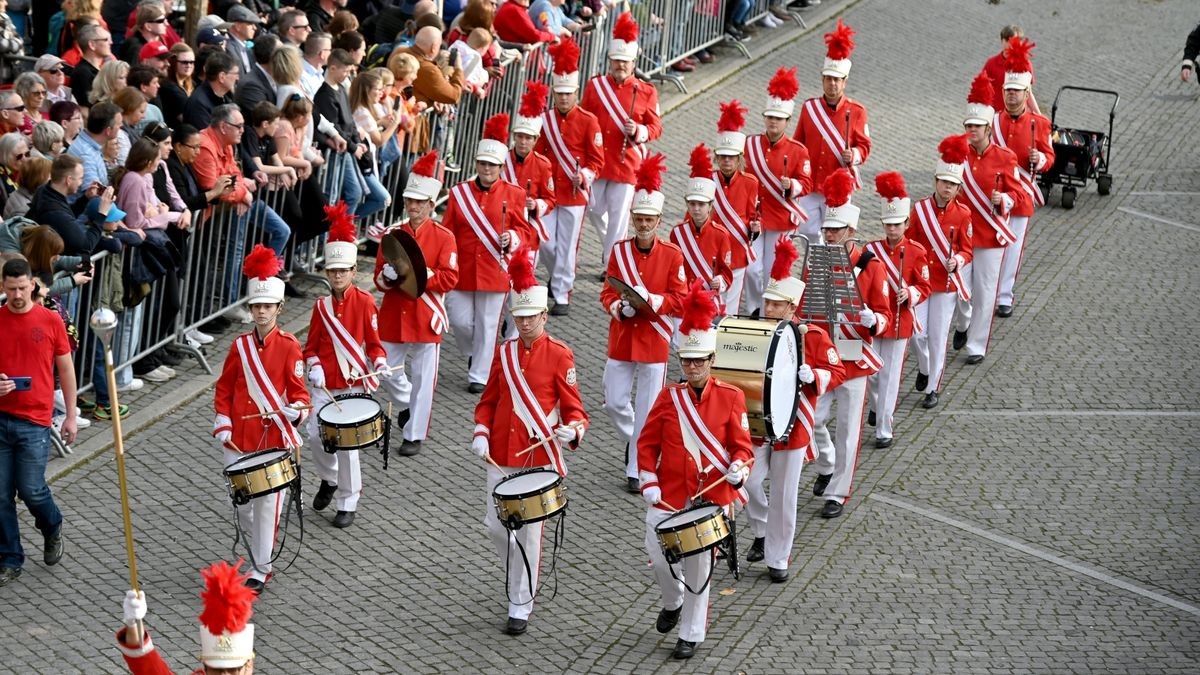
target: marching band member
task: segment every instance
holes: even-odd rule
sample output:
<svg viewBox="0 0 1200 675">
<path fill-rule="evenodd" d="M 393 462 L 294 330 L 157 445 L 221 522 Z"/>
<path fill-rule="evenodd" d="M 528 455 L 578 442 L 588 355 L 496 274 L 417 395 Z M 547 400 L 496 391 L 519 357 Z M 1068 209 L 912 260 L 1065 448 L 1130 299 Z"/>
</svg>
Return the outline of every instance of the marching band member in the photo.
<svg viewBox="0 0 1200 675">
<path fill-rule="evenodd" d="M 627 11 L 617 17 L 608 49 L 608 73 L 593 76 L 588 82 L 581 106 L 597 118 L 603 138 L 605 160 L 593 189 L 588 208 L 589 219 L 597 231 L 602 245 L 602 265 L 607 268 L 613 245 L 628 236 L 631 203 L 634 197 L 636 173 L 646 155 L 645 144 L 660 137 L 662 133 L 657 92 L 654 86 L 637 78 L 634 70 L 639 48 L 637 43 L 639 28 L 631 13 Z"/>
<path fill-rule="evenodd" d="M 803 361 L 798 373 L 802 388 L 795 424 L 785 442 L 767 443 L 755 438 L 755 460 L 746 485 L 749 499 L 746 509 L 755 539 L 745 559 L 751 562 L 766 560 L 770 580 L 777 583 L 786 581 L 795 531 L 798 487 L 804 461 L 812 458 L 811 444 L 815 410 L 818 398 L 839 385 L 844 373 L 840 358 L 827 332 L 813 323 L 799 326 L 803 342 Z M 790 237 L 779 241 L 768 285 L 763 298 L 763 316 L 772 319 L 794 321 L 802 300 L 805 287 L 804 281 L 791 276 L 790 270 L 798 255 Z M 763 481 L 769 478 L 771 487 L 769 499 Z"/>
<path fill-rule="evenodd" d="M 920 244 L 906 237 L 911 205 L 902 176 L 896 172 L 885 172 L 876 176 L 876 189 L 881 198 L 881 216 L 885 237 L 867 245 L 867 249 L 882 263 L 894 302 L 891 326 L 888 330 L 876 335 L 875 344 L 882 361 L 880 370 L 868 378 L 871 403 L 870 418 L 875 418 L 875 448 L 887 448 L 893 444 L 893 418 L 903 371 L 903 364 L 908 341 L 916 328 L 917 309 L 930 295 L 930 283 L 926 249 Z"/>
<path fill-rule="evenodd" d="M 875 335 L 883 335 L 891 325 L 891 300 L 885 270 L 873 254 L 857 246 L 853 240 L 859 218 L 859 208 L 849 202 L 856 181 L 847 169 L 839 169 L 826 179 L 822 190 L 826 200 L 825 215 L 822 225 L 825 244 L 845 246 L 863 305 L 862 312 L 841 314 L 832 329 L 844 370 L 842 384 L 818 398 L 814 419 L 813 445 L 816 452 L 815 468 L 818 474 L 813 486 L 813 495 L 826 497 L 820 517 L 833 518 L 841 515 L 844 503 L 850 497 L 860 443 L 867 378 L 881 367 L 881 359 L 872 346 Z M 836 437 L 832 438 L 827 427 L 834 400 L 837 404 Z"/>
<path fill-rule="evenodd" d="M 555 206 L 553 168 L 549 159 L 534 149 L 541 134 L 543 124 L 541 116 L 546 110 L 548 87 L 540 82 L 526 81 L 526 90 L 522 97 L 518 113 L 513 122 L 512 135 L 513 143 L 501 173 L 501 179 L 526 189 L 526 217 L 538 236 L 525 245 L 534 252 L 535 264 L 540 246 L 549 240 L 549 233 L 543 220 Z"/>
<path fill-rule="evenodd" d="M 720 103 L 721 114 L 718 123 L 718 139 L 713 151 L 718 171 L 712 175 L 715 185 L 713 207 L 715 220 L 730 233 L 732 280 L 722 298 L 726 314 L 735 315 L 740 313 L 742 296 L 748 270 L 758 262 L 752 243 L 762 230 L 756 207 L 759 190 L 758 180 L 744 170 L 743 156 L 746 138 L 742 131 L 748 109 L 736 100 Z"/>
<path fill-rule="evenodd" d="M 638 189 L 631 208 L 634 237 L 617 243 L 608 264 L 607 276 L 618 278 L 632 288 L 652 310 L 653 314 L 640 311 L 606 281 L 601 290 L 601 303 L 610 316 L 607 356 L 603 378 L 605 410 L 626 445 L 625 458 L 626 490 L 633 494 L 638 493 L 637 439 L 650 408 L 665 383 L 666 366 L 673 327 L 667 317 L 678 313 L 681 300 L 687 288 L 683 256 L 678 247 L 657 237 L 656 231 L 660 223 L 664 197 L 660 191 L 665 158 L 660 152 L 646 159 L 638 170 Z M 636 401 L 632 390 L 635 378 L 637 382 Z"/>
<path fill-rule="evenodd" d="M 637 459 L 642 495 L 648 506 L 645 521 L 645 543 L 662 596 L 662 607 L 656 621 L 656 631 L 666 634 L 679 624 L 679 637 L 672 655 L 677 659 L 691 659 L 698 644 L 706 638 L 709 588 L 708 579 L 716 549 L 687 557 L 673 566 L 666 561 L 655 528 L 675 511 L 692 507 L 700 493 L 709 487 L 702 499 L 731 510 L 736 499 L 745 500 L 738 491 L 748 474 L 751 449 L 744 393 L 739 389 L 710 376 L 716 348 L 716 332 L 711 326 L 717 311 L 714 294 L 697 281 L 683 301 L 682 339 L 678 354 L 686 382 L 668 385 L 658 395 L 637 441 Z"/>
<path fill-rule="evenodd" d="M 934 262 L 930 266 L 930 295 L 927 300 L 916 307 L 916 328 L 912 343 L 917 356 L 918 372 L 914 388 L 926 394 L 921 405 L 927 409 L 937 406 L 945 360 L 951 319 L 956 297 L 970 301 L 969 268 L 973 252 L 970 210 L 957 198 L 962 180 L 963 166 L 967 159 L 969 147 L 965 134 L 946 137 L 939 145 L 940 160 L 936 163 L 933 195 L 914 203 L 909 220 L 917 225 L 909 229 L 909 238 L 925 247 Z"/>
<path fill-rule="evenodd" d="M 326 452 L 318 423 L 320 410 L 340 395 L 370 393 L 379 388 L 379 380 L 391 378 L 385 351 L 380 341 L 375 297 L 354 285 L 357 262 L 356 228 L 344 202 L 324 208 L 331 226 L 324 249 L 324 271 L 332 292 L 314 302 L 304 354 L 308 367 L 311 400 L 317 413 L 309 416 L 307 428 L 309 442 L 321 482 L 312 504 L 314 511 L 324 510 L 333 500 L 336 512 L 331 524 L 337 528 L 347 528 L 354 521 L 356 506 L 362 491 L 359 449 Z M 367 376 L 377 370 L 379 375 Z"/>
<path fill-rule="evenodd" d="M 986 74 L 980 73 L 972 83 L 964 125 L 971 150 L 964 166 L 962 190 L 959 199 L 970 208 L 973 234 L 973 259 L 971 267 L 971 301 L 958 301 L 955 316 L 955 332 L 952 345 L 956 350 L 966 348 L 968 364 L 975 365 L 984 360 L 990 336 L 995 302 L 997 297 L 1000 268 L 1005 249 L 1016 241 L 1016 235 L 1010 227 L 1010 217 L 1027 197 L 1020 185 L 1019 169 L 1014 152 L 992 142 L 991 133 L 994 111 L 990 104 L 992 87 Z"/>
<path fill-rule="evenodd" d="M 758 195 L 762 233 L 754 242 L 754 251 L 760 263 L 750 269 L 747 278 L 747 310 L 752 313 L 760 308 L 765 275 L 772 268 L 775 246 L 779 239 L 788 236 L 809 220 L 810 216 L 801 205 L 800 198 L 813 189 L 808 151 L 803 144 L 787 136 L 787 127 L 795 106 L 795 97 L 800 93 L 795 69 L 779 68 L 768 84 L 768 100 L 763 115 L 765 132 L 746 139 L 745 150 L 747 169 L 760 182 Z"/>
<path fill-rule="evenodd" d="M 484 521 L 502 564 L 506 564 L 509 605 L 505 633 L 516 636 L 525 632 L 533 607 L 533 595 L 537 588 L 544 520 L 511 532 L 499 521 L 493 502 L 493 490 L 508 472 L 543 466 L 566 476 L 567 470 L 562 451 L 564 446 L 576 450 L 590 421 L 580 399 L 573 353 L 565 343 L 546 333 L 548 288 L 536 284 L 531 253 L 518 248 L 509 266 L 513 289 L 508 303 L 519 337 L 502 343 L 492 363 L 487 386 L 474 412 L 475 428 L 471 451 L 490 462 L 486 480 Z M 522 561 L 522 550 L 528 563 L 528 573 Z"/>
<path fill-rule="evenodd" d="M 543 220 L 549 238 L 542 250 L 542 257 L 550 277 L 548 284 L 556 315 L 567 315 L 577 269 L 577 255 L 585 209 L 592 194 L 592 186 L 605 163 L 604 141 L 596 116 L 578 105 L 579 73 L 579 46 L 570 37 L 548 48 L 554 64 L 552 77 L 553 108 L 542 113 L 542 133 L 535 147 L 535 151 L 551 160 L 553 166 L 554 206 Z"/>
<path fill-rule="evenodd" d="M 812 180 L 814 185 L 823 185 L 828 176 L 840 168 L 847 168 L 853 175 L 855 189 L 862 187 L 858 167 L 866 161 L 870 153 L 872 144 L 869 134 L 867 110 L 862 104 L 844 95 L 852 63 L 849 58 L 855 46 L 853 39 L 855 32 L 839 19 L 835 30 L 824 35 L 827 51 L 822 70 L 822 96 L 806 100 L 802 106 L 794 137 L 806 147 L 812 162 Z M 817 237 L 820 230 L 825 199 L 820 193 L 813 191 L 800 200 L 801 208 L 810 216 L 806 226 L 801 231 L 811 238 Z"/>
<path fill-rule="evenodd" d="M 674 227 L 669 234 L 670 241 L 681 249 L 685 263 L 686 284 L 690 284 L 699 278 L 706 288 L 717 292 L 719 298 L 721 293 L 731 285 L 733 273 L 730 267 L 732 258 L 730 233 L 713 220 L 713 201 L 716 185 L 712 177 L 713 169 L 707 146 L 701 143 L 694 148 L 689 159 L 691 174 L 685 196 L 687 211 L 682 222 Z M 677 346 L 679 336 L 676 332 L 673 336 L 673 345 Z M 673 319 L 673 324 L 678 325 L 678 319 Z M 720 312 L 721 304 L 718 300 L 718 308 Z"/>
<path fill-rule="evenodd" d="M 458 246 L 459 278 L 457 287 L 447 294 L 446 307 L 459 351 L 468 358 L 468 392 L 477 394 L 483 391 L 495 350 L 504 298 L 510 287 L 506 271 L 508 252 L 537 236 L 525 217 L 526 194 L 524 189 L 500 179 L 500 173 L 509 153 L 506 144 L 496 140 L 484 139 L 479 142 L 475 155 L 477 176 L 472 180 L 462 182 L 451 188 L 442 224 L 453 233 Z M 507 114 L 502 124 L 507 126 Z"/>
<path fill-rule="evenodd" d="M 304 384 L 304 362 L 300 344 L 294 335 L 278 329 L 277 322 L 284 300 L 284 282 L 276 277 L 282 266 L 273 251 L 259 244 L 255 246 L 243 263 L 243 272 L 249 278 L 247 304 L 256 327 L 252 331 L 241 335 L 234 340 L 216 385 L 214 401 L 215 418 L 213 435 L 223 448 L 225 467 L 249 453 L 275 448 L 300 449 L 302 442 L 296 427 L 305 421 L 310 398 Z M 260 594 L 272 572 L 271 557 L 284 491 L 252 499 L 248 504 L 235 506 L 240 529 L 246 536 L 251 565 L 245 585 Z"/>
<path fill-rule="evenodd" d="M 457 248 L 453 233 L 432 219 L 435 203 L 443 183 L 436 179 L 439 155 L 434 150 L 413 163 L 402 195 L 407 218 L 403 223 L 386 231 L 403 230 L 415 240 L 425 260 L 427 279 L 424 292 L 415 299 L 402 291 L 398 271 L 378 252 L 375 265 L 374 284 L 383 294 L 380 315 L 379 333 L 393 377 L 382 380 L 381 385 L 401 407 L 397 422 L 404 438 L 398 454 L 408 456 L 417 454 L 428 435 L 443 334 L 448 325 L 444 295 L 455 288 L 459 278 Z"/>
<path fill-rule="evenodd" d="M 1036 208 L 1044 206 L 1045 199 L 1036 181 L 1037 173 L 1053 166 L 1055 160 L 1049 119 L 1035 112 L 1029 105 L 1031 96 L 1032 68 L 1030 53 L 1035 45 L 1027 40 L 1013 37 L 1006 52 L 1008 66 L 1003 85 L 1004 113 L 997 111 L 993 119 L 992 136 L 997 145 L 1011 150 L 1016 157 L 1020 185 L 1026 197 L 1014 206 L 1009 223 L 1016 240 L 1004 252 L 1000 273 L 996 315 L 1003 318 L 1011 316 L 1013 311 L 1015 283 L 1022 259 L 1028 224 Z"/>
</svg>

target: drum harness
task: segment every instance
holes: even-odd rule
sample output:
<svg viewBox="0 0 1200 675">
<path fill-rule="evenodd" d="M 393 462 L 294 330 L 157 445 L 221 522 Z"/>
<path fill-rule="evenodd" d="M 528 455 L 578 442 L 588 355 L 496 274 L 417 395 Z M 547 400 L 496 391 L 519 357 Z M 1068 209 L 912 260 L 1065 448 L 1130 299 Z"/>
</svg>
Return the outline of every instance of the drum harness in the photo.
<svg viewBox="0 0 1200 675">
<path fill-rule="evenodd" d="M 512 565 L 511 546 L 507 551 L 505 569 L 505 593 L 510 603 L 521 605 L 531 604 L 537 596 L 539 589 L 535 588 L 532 579 L 532 571 L 525 548 L 514 533 L 523 527 L 523 523 L 518 522 L 515 515 L 510 515 L 509 519 L 504 523 L 507 533 L 520 552 L 530 590 L 530 601 L 516 603 L 512 598 L 509 582 L 509 573 Z M 557 516 L 553 531 L 551 555 L 551 564 L 549 573 L 553 580 L 553 589 L 550 596 L 547 600 L 551 600 L 556 596 L 558 587 L 557 570 L 557 556 L 559 549 L 565 538 L 565 519 L 566 509 L 564 508 Z"/>
<path fill-rule="evenodd" d="M 279 572 L 287 571 L 298 557 L 304 536 L 304 529 L 301 488 L 302 484 L 302 464 L 298 461 L 295 468 L 296 472 L 296 481 L 287 489 L 289 502 L 285 508 L 286 514 L 283 525 L 282 534 L 279 538 L 278 550 L 266 563 L 272 565 L 280 558 L 286 545 L 288 528 L 292 515 L 292 508 L 294 504 L 299 530 L 299 540 L 292 556 Z M 264 574 L 269 573 L 260 567 L 258 562 L 255 558 L 248 536 L 242 529 L 237 510 L 239 505 L 234 500 L 233 505 L 235 529 L 235 538 L 230 550 L 233 556 L 238 556 L 238 544 L 244 540 L 246 544 L 246 553 L 252 567 L 256 571 Z M 263 436 L 260 440 L 260 444 L 266 439 L 266 429 L 264 429 Z M 243 505 L 248 505 L 250 500 Z"/>
</svg>

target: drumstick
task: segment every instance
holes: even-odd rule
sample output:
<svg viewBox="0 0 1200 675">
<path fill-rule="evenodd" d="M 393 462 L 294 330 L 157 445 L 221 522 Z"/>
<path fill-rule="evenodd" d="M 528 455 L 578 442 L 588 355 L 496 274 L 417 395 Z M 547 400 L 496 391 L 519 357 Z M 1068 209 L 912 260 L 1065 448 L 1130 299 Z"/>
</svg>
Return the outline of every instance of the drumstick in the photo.
<svg viewBox="0 0 1200 675">
<path fill-rule="evenodd" d="M 357 374 L 350 376 L 349 381 L 353 382 L 356 381 L 403 369 L 403 365 L 397 366 L 390 366 L 362 375 Z"/>
<path fill-rule="evenodd" d="M 256 418 L 263 418 L 282 413 L 283 409 L 278 409 L 260 413 L 244 415 L 241 419 L 246 420 Z M 289 406 L 298 411 L 303 410 L 308 410 L 312 408 L 312 406 L 304 403 L 303 405 Z"/>
<path fill-rule="evenodd" d="M 534 450 L 534 449 L 550 440 L 549 437 L 540 440 L 529 446 L 521 451 L 515 453 L 514 457 L 520 457 Z"/>
<path fill-rule="evenodd" d="M 508 476 L 508 472 L 506 471 L 497 463 L 490 457 L 490 452 L 484 455 L 484 459 L 489 463 L 500 471 L 504 476 Z"/>
<path fill-rule="evenodd" d="M 233 450 L 237 452 L 243 452 L 233 443 L 232 439 L 224 443 L 227 445 Z"/>
<path fill-rule="evenodd" d="M 710 484 L 692 498 L 692 501 L 694 501 L 723 482 L 727 482 L 728 481 L 718 480 Z M 749 462 L 746 462 L 743 466 L 747 468 L 753 465 L 755 459 L 751 458 Z"/>
<path fill-rule="evenodd" d="M 327 387 L 321 386 L 321 390 L 330 398 L 335 407 L 339 412 L 343 410 L 340 404 Z"/>
<path fill-rule="evenodd" d="M 661 499 L 660 499 L 658 503 L 676 513 L 682 510 L 677 508 Z"/>
</svg>

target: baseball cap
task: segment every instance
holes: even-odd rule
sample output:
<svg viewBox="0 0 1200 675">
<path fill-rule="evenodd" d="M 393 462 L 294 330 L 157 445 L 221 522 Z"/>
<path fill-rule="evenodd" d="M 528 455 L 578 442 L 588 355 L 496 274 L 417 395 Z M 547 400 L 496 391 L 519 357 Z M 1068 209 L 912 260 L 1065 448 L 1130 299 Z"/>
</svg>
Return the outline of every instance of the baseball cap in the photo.
<svg viewBox="0 0 1200 675">
<path fill-rule="evenodd" d="M 44 54 L 37 59 L 33 71 L 38 72 L 51 70 L 61 65 L 67 67 L 69 67 L 64 60 L 54 55 L 48 54 Z"/>
<path fill-rule="evenodd" d="M 120 221 L 126 216 L 126 212 L 117 207 L 115 203 L 110 204 L 109 210 L 106 216 L 100 216 L 99 209 L 100 198 L 96 197 L 89 200 L 86 210 L 87 215 L 89 219 L 94 221 L 103 219 L 107 223 Z"/>
<path fill-rule="evenodd" d="M 226 33 L 215 28 L 210 27 L 202 30 L 197 34 L 197 42 L 200 44 L 212 44 L 217 45 L 223 43 L 228 37 Z"/>
<path fill-rule="evenodd" d="M 146 43 L 139 52 L 139 60 L 143 61 L 152 58 L 166 58 L 170 51 L 164 43 L 157 41 Z"/>
</svg>

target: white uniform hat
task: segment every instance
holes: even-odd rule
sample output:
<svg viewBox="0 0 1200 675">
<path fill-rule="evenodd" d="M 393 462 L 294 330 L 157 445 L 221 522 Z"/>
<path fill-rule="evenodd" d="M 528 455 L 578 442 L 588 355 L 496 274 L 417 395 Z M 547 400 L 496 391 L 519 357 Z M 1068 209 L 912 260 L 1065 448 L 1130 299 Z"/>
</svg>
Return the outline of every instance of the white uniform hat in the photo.
<svg viewBox="0 0 1200 675">
<path fill-rule="evenodd" d="M 525 134 L 531 136 L 539 136 L 541 132 L 543 122 L 541 116 L 529 117 L 517 114 L 514 119 L 512 132 Z"/>
<path fill-rule="evenodd" d="M 637 41 L 639 32 L 639 26 L 627 10 L 618 16 L 613 32 L 613 36 L 608 47 L 608 58 L 619 61 L 636 61 L 639 49 Z"/>
<path fill-rule="evenodd" d="M 857 228 L 860 214 L 860 209 L 849 202 L 854 188 L 854 176 L 845 168 L 840 168 L 826 178 L 821 188 L 826 200 L 826 205 L 822 229 L 838 229 L 844 227 Z"/>
<path fill-rule="evenodd" d="M 515 317 L 533 316 L 548 310 L 548 288 L 537 284 L 533 266 L 533 253 L 522 245 L 513 254 L 507 269 L 512 290 L 509 296 L 509 307 L 511 314 Z"/>
<path fill-rule="evenodd" d="M 876 189 L 881 198 L 881 221 L 885 224 L 892 224 L 901 223 L 908 219 L 911 207 L 911 201 L 908 196 L 902 175 L 897 172 L 883 172 L 876 176 Z"/>
<path fill-rule="evenodd" d="M 635 193 L 631 208 L 632 214 L 651 215 L 662 215 L 665 198 L 663 194 L 655 190 L 647 190 L 639 189 Z"/>
<path fill-rule="evenodd" d="M 636 185 L 636 191 L 631 206 L 631 213 L 643 215 L 662 215 L 665 198 L 661 191 L 661 175 L 665 168 L 665 156 L 659 153 L 644 159 L 635 175 Z"/>
<path fill-rule="evenodd" d="M 852 65 L 849 57 L 855 46 L 853 39 L 855 31 L 843 23 L 840 17 L 833 32 L 825 34 L 824 38 L 827 45 L 827 53 L 824 60 L 822 71 L 823 76 L 843 78 L 848 77 Z"/>
<path fill-rule="evenodd" d="M 199 630 L 200 648 L 199 659 L 208 667 L 220 669 L 240 668 L 254 657 L 254 625 L 248 622 L 252 613 L 251 605 L 256 598 L 256 592 L 244 586 L 245 576 L 238 573 L 236 567 L 221 561 L 201 571 L 207 587 L 201 594 L 205 607 L 200 616 L 201 625 Z"/>
<path fill-rule="evenodd" d="M 682 303 L 682 313 L 679 329 L 680 336 L 678 351 L 679 358 L 701 358 L 714 355 L 716 349 L 716 332 L 711 325 L 719 310 L 715 301 L 716 292 L 707 289 L 698 278 L 692 285 Z"/>
<path fill-rule="evenodd" d="M 269 277 L 263 279 L 253 278 L 248 281 L 247 304 L 278 304 L 284 302 L 285 292 L 285 283 L 277 277 Z"/>
<path fill-rule="evenodd" d="M 437 199 L 442 187 L 442 182 L 433 177 L 437 173 L 438 155 L 437 150 L 431 150 L 414 163 L 411 169 L 402 197 L 408 199 L 433 201 Z"/>
<path fill-rule="evenodd" d="M 692 201 L 712 202 L 715 198 L 716 183 L 711 178 L 714 172 L 708 148 L 702 143 L 694 147 L 689 158 L 689 165 L 691 173 L 685 194 L 685 200 Z"/>
<path fill-rule="evenodd" d="M 745 113 L 749 110 L 736 99 L 720 103 L 721 114 L 717 122 L 718 138 L 713 151 L 715 155 L 730 156 L 737 156 L 744 153 L 746 135 L 740 131 L 745 125 Z"/>
<path fill-rule="evenodd" d="M 938 145 L 939 159 L 936 164 L 934 175 L 936 179 L 940 179 L 961 185 L 964 168 L 964 163 L 967 159 L 970 148 L 966 134 L 946 136 Z"/>
<path fill-rule="evenodd" d="M 508 152 L 508 148 L 506 144 L 497 140 L 483 139 L 478 144 L 475 156 L 475 160 L 500 165 L 506 164 Z"/>
<path fill-rule="evenodd" d="M 283 281 L 276 276 L 282 268 L 282 264 L 274 251 L 260 244 L 256 244 L 253 250 L 248 254 L 243 263 L 243 273 L 248 277 L 247 288 L 247 304 L 278 304 L 284 302 L 285 286 Z"/>
<path fill-rule="evenodd" d="M 713 355 L 716 350 L 716 343 L 717 331 L 713 329 L 693 330 L 681 336 L 678 351 L 679 358 L 701 358 Z"/>
<path fill-rule="evenodd" d="M 357 265 L 357 258 L 356 227 L 354 223 L 354 216 L 348 212 L 348 205 L 340 200 L 337 204 L 325 207 L 325 215 L 330 224 L 330 228 L 324 248 L 325 269 L 355 269 Z"/>
<path fill-rule="evenodd" d="M 763 294 L 764 300 L 774 300 L 799 305 L 805 289 L 805 283 L 791 275 L 792 266 L 800 258 L 791 237 L 780 237 L 775 246 L 775 258 L 769 274 L 768 282 Z"/>
<path fill-rule="evenodd" d="M 806 283 L 794 277 L 788 276 L 781 279 L 770 279 L 763 294 L 763 299 L 781 301 L 799 305 L 802 299 Z"/>
<path fill-rule="evenodd" d="M 543 122 L 541 116 L 546 108 L 548 89 L 544 83 L 531 80 L 526 82 L 526 91 L 522 96 L 517 115 L 514 120 L 512 132 L 526 134 L 530 136 L 540 136 Z"/>
<path fill-rule="evenodd" d="M 967 111 L 963 121 L 964 125 L 970 124 L 977 125 L 991 125 L 994 118 L 994 110 L 991 104 L 994 94 L 994 89 L 988 76 L 984 72 L 980 72 L 975 78 L 972 84 L 968 99 Z"/>
<path fill-rule="evenodd" d="M 1031 51 L 1035 44 L 1026 39 L 1014 36 L 1010 40 L 1004 54 L 1007 64 L 1007 68 L 1003 85 L 1004 89 L 1028 90 L 1031 85 L 1033 76 L 1031 58 Z"/>
<path fill-rule="evenodd" d="M 719 134 L 714 149 L 714 154 L 724 156 L 737 156 L 743 154 L 746 140 L 746 134 L 736 131 L 727 131 Z"/>
<path fill-rule="evenodd" d="M 776 72 L 768 84 L 768 99 L 762 115 L 786 119 L 791 117 L 794 111 L 795 103 L 794 99 L 799 94 L 799 85 L 796 75 L 796 68 L 785 69 L 781 67 Z"/>
<path fill-rule="evenodd" d="M 579 68 L 578 63 L 580 52 L 578 44 L 570 37 L 546 48 L 553 61 L 551 86 L 553 93 L 571 93 L 579 90 Z"/>
</svg>

